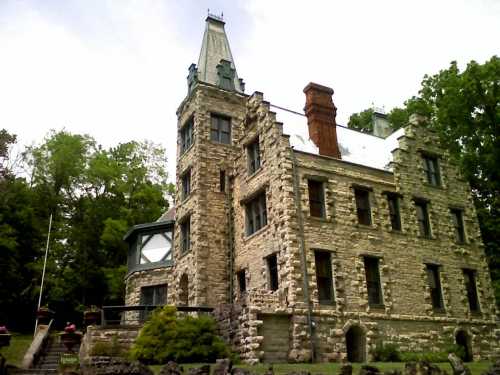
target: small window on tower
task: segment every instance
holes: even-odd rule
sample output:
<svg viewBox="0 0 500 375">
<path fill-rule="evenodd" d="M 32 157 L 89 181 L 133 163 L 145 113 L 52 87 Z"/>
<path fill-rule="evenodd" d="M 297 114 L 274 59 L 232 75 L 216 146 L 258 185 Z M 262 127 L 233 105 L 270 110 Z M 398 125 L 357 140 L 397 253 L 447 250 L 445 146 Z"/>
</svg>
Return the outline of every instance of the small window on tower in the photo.
<svg viewBox="0 0 500 375">
<path fill-rule="evenodd" d="M 193 143 L 193 135 L 194 119 L 192 116 L 184 125 L 181 129 L 180 132 L 181 150 L 181 154 L 185 152 Z"/>
<path fill-rule="evenodd" d="M 190 216 L 184 220 L 180 225 L 181 233 L 181 253 L 185 253 L 189 251 L 191 246 L 191 241 L 190 220 Z"/>
<path fill-rule="evenodd" d="M 213 141 L 225 144 L 231 144 L 231 122 L 230 118 L 214 114 L 211 114 L 211 132 L 210 139 Z"/>
<path fill-rule="evenodd" d="M 465 281 L 465 285 L 469 306 L 470 312 L 480 312 L 479 300 L 478 299 L 476 283 L 476 274 L 474 270 L 468 269 L 463 269 L 463 272 Z"/>
<path fill-rule="evenodd" d="M 374 257 L 368 257 L 364 257 L 365 272 L 367 289 L 368 297 L 368 301 L 370 306 L 382 306 L 383 304 L 382 292 L 380 279 L 379 268 L 379 259 Z"/>
<path fill-rule="evenodd" d="M 267 220 L 266 197 L 264 191 L 257 196 L 246 204 L 246 210 L 245 208 L 246 218 L 246 234 L 250 235 L 254 233 L 266 225 L 267 225 Z"/>
<path fill-rule="evenodd" d="M 270 290 L 275 291 L 278 289 L 279 282 L 278 281 L 278 273 L 277 256 L 278 255 L 274 254 L 267 257 L 268 274 L 269 282 L 269 286 Z"/>
<path fill-rule="evenodd" d="M 181 179 L 182 183 L 182 200 L 184 200 L 190 195 L 191 191 L 191 169 L 189 169 L 182 175 Z"/>
</svg>

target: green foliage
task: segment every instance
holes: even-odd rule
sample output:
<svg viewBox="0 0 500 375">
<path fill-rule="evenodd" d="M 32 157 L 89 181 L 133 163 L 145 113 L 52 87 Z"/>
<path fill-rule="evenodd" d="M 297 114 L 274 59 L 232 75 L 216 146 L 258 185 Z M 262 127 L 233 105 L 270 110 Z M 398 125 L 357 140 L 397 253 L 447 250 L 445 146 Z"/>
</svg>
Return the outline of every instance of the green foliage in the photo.
<svg viewBox="0 0 500 375">
<path fill-rule="evenodd" d="M 50 248 L 42 304 L 49 304 L 57 312 L 59 321 L 80 321 L 82 305 L 122 304 L 124 294 L 123 277 L 125 273 L 127 246 L 122 240 L 123 236 L 132 225 L 156 220 L 168 207 L 167 197 L 173 190 L 172 184 L 167 182 L 165 149 L 149 142 L 127 142 L 108 149 L 101 147 L 91 136 L 74 134 L 64 131 L 51 131 L 41 144 L 30 147 L 23 153 L 24 175 L 30 176 L 28 181 L 6 172 L 0 175 L 0 242 L 2 285 L 0 301 L 9 308 L 0 310 L 0 323 L 23 326 L 27 319 L 21 316 L 24 312 L 32 318 L 43 265 L 43 259 L 49 216 L 53 214 Z M 15 137 L 0 130 L 0 168 L 5 172 L 4 162 L 10 145 L 15 141 Z"/>
<path fill-rule="evenodd" d="M 401 357 L 398 346 L 394 344 L 382 344 L 384 343 L 378 344 L 372 353 L 374 361 L 385 362 L 400 362 Z"/>
<path fill-rule="evenodd" d="M 166 363 L 169 359 L 181 363 L 206 362 L 213 362 L 218 358 L 224 358 L 230 355 L 229 350 L 221 338 L 217 335 L 215 322 L 210 316 L 202 316 L 195 318 L 189 316 L 182 318 L 177 318 L 175 306 L 167 306 L 153 312 L 152 316 L 144 326 L 131 351 L 132 357 L 150 364 L 157 363 Z"/>
<path fill-rule="evenodd" d="M 122 348 L 119 343 L 118 337 L 116 334 L 112 337 L 111 342 L 103 341 L 97 341 L 94 345 L 91 350 L 91 355 L 94 356 L 122 357 L 126 355 L 126 352 Z"/>
<path fill-rule="evenodd" d="M 371 108 L 363 111 L 359 113 L 352 114 L 349 119 L 348 123 L 348 127 L 366 133 L 373 133 L 373 116 L 374 112 Z"/>
</svg>

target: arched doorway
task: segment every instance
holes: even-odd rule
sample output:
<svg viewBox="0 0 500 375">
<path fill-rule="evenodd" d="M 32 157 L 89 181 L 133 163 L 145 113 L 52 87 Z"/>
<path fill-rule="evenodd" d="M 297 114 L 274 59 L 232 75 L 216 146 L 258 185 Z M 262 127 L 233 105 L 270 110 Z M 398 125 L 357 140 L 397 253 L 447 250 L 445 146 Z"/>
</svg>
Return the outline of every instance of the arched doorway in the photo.
<svg viewBox="0 0 500 375">
<path fill-rule="evenodd" d="M 188 287 L 189 287 L 188 277 L 187 274 L 183 274 L 180 279 L 179 286 L 179 298 L 178 305 L 182 306 L 186 306 L 188 305 L 189 291 Z"/>
<path fill-rule="evenodd" d="M 463 361 L 468 362 L 472 361 L 472 355 L 471 351 L 470 340 L 468 335 L 465 331 L 461 330 L 459 331 L 458 331 L 455 338 L 456 342 L 456 344 L 464 349 L 464 354 Z"/>
<path fill-rule="evenodd" d="M 349 362 L 363 362 L 367 359 L 365 357 L 366 349 L 366 340 L 365 335 L 362 329 L 358 326 L 352 326 L 346 333 L 346 341 L 347 357 Z"/>
</svg>

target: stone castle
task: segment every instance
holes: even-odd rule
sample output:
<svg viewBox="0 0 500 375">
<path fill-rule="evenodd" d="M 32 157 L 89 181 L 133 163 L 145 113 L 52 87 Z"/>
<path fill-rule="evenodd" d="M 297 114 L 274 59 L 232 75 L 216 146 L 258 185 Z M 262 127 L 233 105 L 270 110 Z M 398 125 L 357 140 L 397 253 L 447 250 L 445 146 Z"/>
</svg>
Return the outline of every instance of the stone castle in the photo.
<svg viewBox="0 0 500 375">
<path fill-rule="evenodd" d="M 463 346 L 469 359 L 491 358 L 500 354 L 500 333 L 491 282 L 470 188 L 439 143 L 436 135 L 424 126 L 425 119 L 413 115 L 408 126 L 392 133 L 385 117 L 377 113 L 374 120 L 375 135 L 361 133 L 336 124 L 336 108 L 332 100 L 333 89 L 311 82 L 305 87 L 305 114 L 283 109 L 265 101 L 262 93 L 245 94 L 243 80 L 238 77 L 221 17 L 208 15 L 198 64 L 189 67 L 187 96 L 178 107 L 176 187 L 175 206 L 156 222 L 134 226 L 125 237 L 130 246 L 126 291 L 126 305 L 212 306 L 222 333 L 245 362 L 370 360 L 375 346 L 393 342 L 406 351 L 438 351 L 453 343 Z"/>
</svg>

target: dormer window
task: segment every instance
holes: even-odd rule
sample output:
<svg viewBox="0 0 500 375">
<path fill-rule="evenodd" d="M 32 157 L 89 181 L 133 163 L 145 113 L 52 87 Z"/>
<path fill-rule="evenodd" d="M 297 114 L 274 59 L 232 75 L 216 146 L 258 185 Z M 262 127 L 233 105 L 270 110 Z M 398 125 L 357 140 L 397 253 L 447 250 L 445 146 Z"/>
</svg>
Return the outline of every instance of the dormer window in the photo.
<svg viewBox="0 0 500 375">
<path fill-rule="evenodd" d="M 230 118 L 212 113 L 211 118 L 211 128 L 210 139 L 215 142 L 226 144 L 231 144 L 231 122 Z"/>
<path fill-rule="evenodd" d="M 439 171 L 438 158 L 434 156 L 427 155 L 423 155 L 424 170 L 427 178 L 427 182 L 431 185 L 436 186 L 440 186 L 441 184 L 440 175 Z"/>
<path fill-rule="evenodd" d="M 260 149 L 259 140 L 257 137 L 255 140 L 246 147 L 247 151 L 248 169 L 249 176 L 255 173 L 260 167 L 261 163 L 260 156 Z"/>
<path fill-rule="evenodd" d="M 193 143 L 193 134 L 194 120 L 192 116 L 184 125 L 181 129 L 180 131 L 181 149 L 181 154 L 188 150 L 189 148 Z"/>
</svg>

